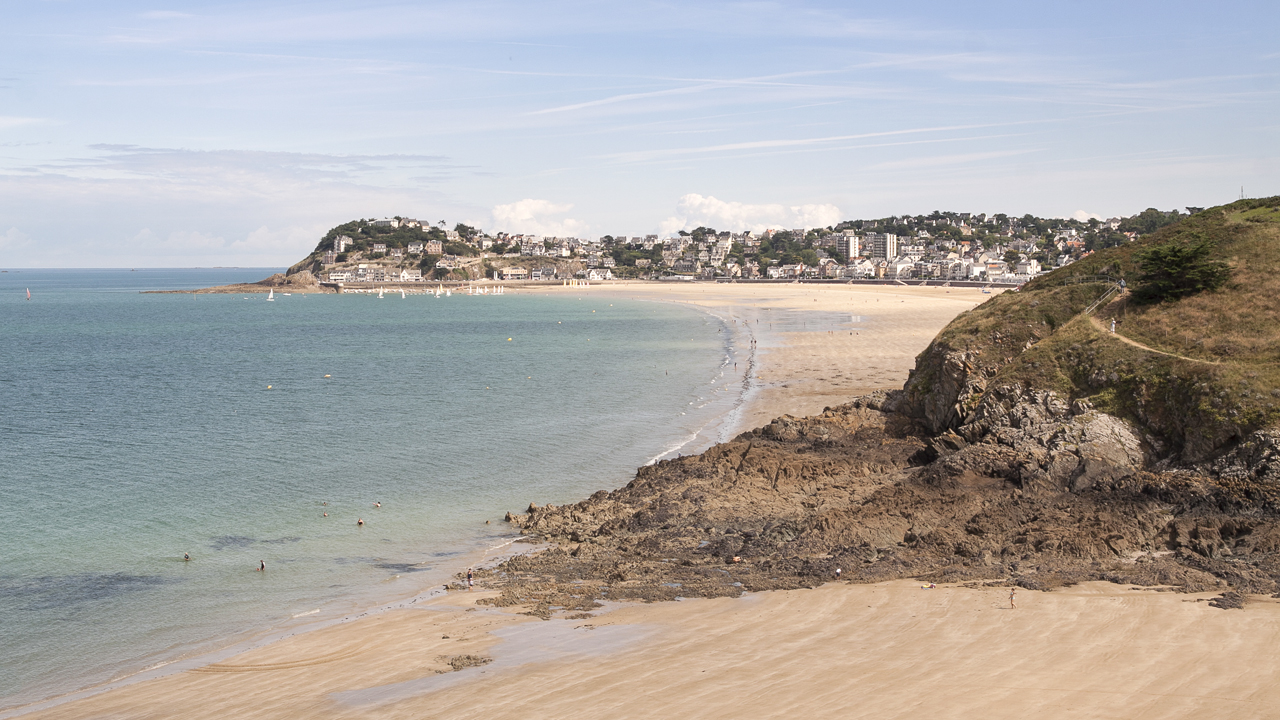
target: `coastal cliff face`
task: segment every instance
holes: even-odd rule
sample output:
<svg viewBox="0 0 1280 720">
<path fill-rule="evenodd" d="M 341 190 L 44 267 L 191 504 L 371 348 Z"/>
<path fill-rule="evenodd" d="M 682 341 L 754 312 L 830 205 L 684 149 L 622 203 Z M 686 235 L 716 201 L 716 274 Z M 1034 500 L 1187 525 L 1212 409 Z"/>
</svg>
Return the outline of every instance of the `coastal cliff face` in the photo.
<svg viewBox="0 0 1280 720">
<path fill-rule="evenodd" d="M 1280 310 L 1263 263 L 1280 271 L 1280 201 L 1273 199 L 1215 208 L 1142 241 L 1147 246 L 1210 235 L 1220 253 L 1235 259 L 1232 286 L 1172 303 L 1138 307 L 1114 279 L 1136 276 L 1134 245 L 1095 255 L 957 317 L 921 355 L 903 391 L 871 395 L 811 418 L 784 417 L 706 452 L 641 468 L 630 485 L 565 507 L 535 507 L 508 519 L 525 533 L 555 543 L 550 551 L 513 559 L 491 572 L 503 592 L 496 604 L 530 606 L 533 614 L 589 609 L 601 598 L 657 599 L 809 586 L 837 579 L 868 582 L 907 577 L 936 582 L 999 582 L 1040 589 L 1096 579 L 1190 591 L 1224 589 L 1237 605 L 1239 594 L 1280 592 L 1280 382 L 1280 334 L 1269 321 L 1250 326 L 1248 319 Z M 1114 318 L 1123 332 L 1109 332 Z"/>
</svg>

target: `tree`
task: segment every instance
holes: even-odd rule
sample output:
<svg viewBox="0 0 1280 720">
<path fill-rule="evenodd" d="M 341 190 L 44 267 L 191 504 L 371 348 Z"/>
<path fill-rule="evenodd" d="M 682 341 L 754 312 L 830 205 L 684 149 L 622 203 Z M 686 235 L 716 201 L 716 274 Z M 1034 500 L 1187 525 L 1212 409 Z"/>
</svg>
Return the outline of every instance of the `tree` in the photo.
<svg viewBox="0 0 1280 720">
<path fill-rule="evenodd" d="M 1140 213 L 1122 221 L 1119 228 L 1122 231 L 1137 232 L 1143 234 L 1148 234 L 1168 225 L 1178 222 L 1186 217 L 1177 210 L 1172 210 L 1166 213 L 1154 208 L 1148 208 Z"/>
<path fill-rule="evenodd" d="M 1140 303 L 1152 303 L 1178 299 L 1207 290 L 1216 290 L 1226 283 L 1230 275 L 1230 268 L 1225 262 L 1209 259 L 1216 245 L 1208 240 L 1196 238 L 1189 242 L 1173 242 L 1157 245 L 1141 250 L 1135 255 L 1140 271 L 1134 292 L 1134 300 Z"/>
</svg>

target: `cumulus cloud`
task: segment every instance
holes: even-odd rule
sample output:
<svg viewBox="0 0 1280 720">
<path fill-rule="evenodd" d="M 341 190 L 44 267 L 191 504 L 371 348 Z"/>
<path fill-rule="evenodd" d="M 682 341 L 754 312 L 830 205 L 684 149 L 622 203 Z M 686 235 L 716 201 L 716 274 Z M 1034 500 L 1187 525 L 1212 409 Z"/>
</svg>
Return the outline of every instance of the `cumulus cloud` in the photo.
<svg viewBox="0 0 1280 720">
<path fill-rule="evenodd" d="M 714 197 L 691 193 L 683 196 L 678 200 L 675 215 L 661 222 L 659 228 L 662 233 L 672 233 L 704 226 L 733 231 L 749 230 L 756 232 L 771 228 L 822 227 L 833 225 L 843 220 L 839 208 L 830 204 L 808 204 L 796 206 L 786 206 L 779 204 L 750 204 L 720 200 Z"/>
<path fill-rule="evenodd" d="M 528 198 L 513 203 L 495 206 L 492 211 L 494 230 L 503 232 L 532 234 L 548 236 L 574 236 L 586 233 L 587 225 L 579 220 L 561 217 L 573 208 L 573 204 L 559 204 L 546 200 Z"/>
<path fill-rule="evenodd" d="M 1099 215 L 1082 210 L 1078 210 L 1071 215 L 1075 219 L 1082 222 L 1086 222 L 1090 219 L 1095 219 L 1102 220 L 1103 218 Z"/>
</svg>

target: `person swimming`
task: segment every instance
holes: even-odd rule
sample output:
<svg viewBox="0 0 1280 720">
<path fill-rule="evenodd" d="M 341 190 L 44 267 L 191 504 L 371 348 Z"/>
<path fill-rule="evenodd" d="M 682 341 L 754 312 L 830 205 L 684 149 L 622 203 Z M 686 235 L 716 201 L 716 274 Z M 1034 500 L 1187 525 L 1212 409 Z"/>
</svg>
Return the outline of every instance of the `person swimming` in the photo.
<svg viewBox="0 0 1280 720">
<path fill-rule="evenodd" d="M 264 560 L 260 560 L 260 566 L 257 571 L 265 571 L 265 562 Z"/>
<path fill-rule="evenodd" d="M 184 561 L 188 561 L 191 559 L 190 558 L 189 554 L 184 552 Z"/>
<path fill-rule="evenodd" d="M 363 526 L 364 523 L 362 518 L 357 520 L 357 526 Z"/>
</svg>

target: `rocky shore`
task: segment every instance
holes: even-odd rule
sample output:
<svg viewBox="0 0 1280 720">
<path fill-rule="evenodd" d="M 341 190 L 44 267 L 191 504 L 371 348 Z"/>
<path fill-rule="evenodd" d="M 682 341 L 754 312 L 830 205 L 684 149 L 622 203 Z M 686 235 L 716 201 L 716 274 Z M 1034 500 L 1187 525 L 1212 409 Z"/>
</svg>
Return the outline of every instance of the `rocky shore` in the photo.
<svg viewBox="0 0 1280 720">
<path fill-rule="evenodd" d="M 805 419 L 787 416 L 701 453 L 641 468 L 626 487 L 562 507 L 532 505 L 507 519 L 524 534 L 554 543 L 552 549 L 511 559 L 480 578 L 502 592 L 491 604 L 523 607 L 538 617 L 585 612 L 602 600 L 735 596 L 747 591 L 808 587 L 835 580 L 865 583 L 912 577 L 925 582 L 1001 584 L 1045 591 L 1094 579 L 1181 592 L 1221 591 L 1220 607 L 1238 607 L 1246 596 L 1280 591 L 1280 460 L 1271 382 L 1248 357 L 1192 358 L 1108 334 L 1089 315 L 1127 319 L 1136 329 L 1187 312 L 1173 303 L 1145 309 L 1131 305 L 1126 290 L 1098 307 L 1119 286 L 1114 277 L 1134 272 L 1131 247 L 1102 253 L 960 316 L 918 357 L 915 370 L 903 390 L 876 393 Z M 1231 212 L 1216 208 L 1201 224 L 1221 235 L 1224 254 L 1270 240 L 1275 229 L 1233 224 Z M 1148 243 L 1179 242 L 1179 232 L 1206 232 L 1192 220 L 1149 239 Z M 1239 285 L 1211 300 L 1229 309 L 1249 288 Z M 1182 327 L 1181 333 L 1213 333 L 1212 327 Z"/>
</svg>

